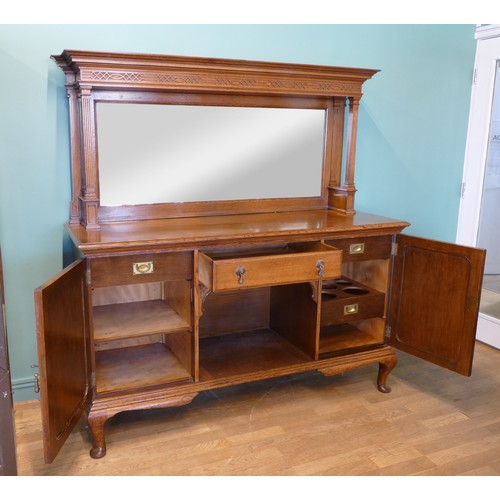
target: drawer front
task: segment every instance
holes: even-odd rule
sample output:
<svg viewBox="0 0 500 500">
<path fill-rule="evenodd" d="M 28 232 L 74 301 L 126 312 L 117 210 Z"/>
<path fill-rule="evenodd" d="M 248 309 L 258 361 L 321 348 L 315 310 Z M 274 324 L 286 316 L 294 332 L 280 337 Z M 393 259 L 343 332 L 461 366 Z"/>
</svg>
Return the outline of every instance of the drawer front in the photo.
<svg viewBox="0 0 500 500">
<path fill-rule="evenodd" d="M 343 277 L 333 282 L 324 283 L 321 306 L 321 325 L 328 325 L 339 324 L 364 319 L 379 317 L 383 317 L 385 309 L 385 294 L 369 287 Z"/>
<path fill-rule="evenodd" d="M 192 254 L 188 252 L 178 252 L 176 253 L 151 253 L 122 256 L 102 257 L 89 259 L 92 287 L 99 287 L 163 281 L 192 279 Z"/>
<path fill-rule="evenodd" d="M 392 235 L 387 235 L 385 236 L 365 237 L 334 240 L 327 241 L 327 243 L 343 251 L 343 261 L 357 261 L 381 259 L 386 259 L 390 258 L 392 249 Z"/>
<path fill-rule="evenodd" d="M 321 243 L 303 244 L 289 245 L 286 251 L 258 256 L 233 256 L 220 259 L 215 255 L 200 254 L 200 280 L 208 287 L 215 291 L 233 290 L 293 283 L 297 282 L 314 281 L 321 279 L 330 279 L 340 276 L 341 270 L 342 252 L 335 248 Z"/>
</svg>

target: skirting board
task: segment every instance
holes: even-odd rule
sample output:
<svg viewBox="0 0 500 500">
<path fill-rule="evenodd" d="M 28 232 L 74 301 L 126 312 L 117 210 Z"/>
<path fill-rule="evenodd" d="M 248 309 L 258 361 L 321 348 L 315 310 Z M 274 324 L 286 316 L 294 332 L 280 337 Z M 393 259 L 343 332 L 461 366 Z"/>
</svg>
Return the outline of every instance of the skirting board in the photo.
<svg viewBox="0 0 500 500">
<path fill-rule="evenodd" d="M 476 339 L 500 350 L 500 336 L 499 332 L 500 328 L 500 321 L 494 318 L 480 314 L 478 320 L 477 332 Z"/>
<path fill-rule="evenodd" d="M 15 403 L 17 402 L 38 399 L 39 397 L 37 393 L 35 393 L 35 388 L 34 381 L 33 377 L 24 377 L 26 378 L 14 379 L 12 380 L 13 402 Z"/>
</svg>

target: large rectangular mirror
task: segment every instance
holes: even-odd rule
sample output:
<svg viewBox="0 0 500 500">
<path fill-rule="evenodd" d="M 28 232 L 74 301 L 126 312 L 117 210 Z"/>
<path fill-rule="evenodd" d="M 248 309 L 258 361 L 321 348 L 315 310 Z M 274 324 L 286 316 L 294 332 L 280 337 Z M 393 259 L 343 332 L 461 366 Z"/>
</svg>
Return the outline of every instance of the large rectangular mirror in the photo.
<svg viewBox="0 0 500 500">
<path fill-rule="evenodd" d="M 322 197 L 326 109 L 299 109 L 264 107 L 211 106 L 109 102 L 96 102 L 96 114 L 100 205 L 111 207 L 152 204 L 228 200 L 244 200 Z"/>
</svg>

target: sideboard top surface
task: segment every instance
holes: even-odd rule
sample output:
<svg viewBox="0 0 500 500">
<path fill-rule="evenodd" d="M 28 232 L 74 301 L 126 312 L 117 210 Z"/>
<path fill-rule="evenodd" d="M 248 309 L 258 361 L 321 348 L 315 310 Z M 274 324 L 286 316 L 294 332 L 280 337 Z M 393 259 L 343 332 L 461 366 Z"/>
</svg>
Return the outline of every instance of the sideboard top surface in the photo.
<svg viewBox="0 0 500 500">
<path fill-rule="evenodd" d="M 300 240 L 343 237 L 361 235 L 365 236 L 398 233 L 410 223 L 365 213 L 357 213 L 348 217 L 326 209 L 319 210 L 258 214 L 244 214 L 141 221 L 120 222 L 104 224 L 97 230 L 88 230 L 78 224 L 67 224 L 68 231 L 78 249 L 85 254 L 94 254 L 106 252 L 152 250 L 185 247 L 201 247 L 237 244 L 255 244 L 279 242 L 287 240 Z"/>
</svg>

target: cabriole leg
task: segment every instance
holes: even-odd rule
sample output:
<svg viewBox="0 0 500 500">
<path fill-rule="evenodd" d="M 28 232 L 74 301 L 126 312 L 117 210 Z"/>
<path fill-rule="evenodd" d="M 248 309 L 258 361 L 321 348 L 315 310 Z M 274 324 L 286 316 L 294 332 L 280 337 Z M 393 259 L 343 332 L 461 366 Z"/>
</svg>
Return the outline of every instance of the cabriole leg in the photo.
<svg viewBox="0 0 500 500">
<path fill-rule="evenodd" d="M 390 373 L 397 363 L 397 358 L 395 354 L 389 357 L 383 361 L 379 362 L 379 368 L 377 380 L 377 387 L 379 391 L 383 393 L 387 393 L 391 392 L 391 388 L 386 384 L 388 377 Z"/>
<path fill-rule="evenodd" d="M 105 423 L 109 417 L 102 415 L 96 415 L 88 414 L 88 422 L 92 437 L 93 446 L 90 451 L 90 456 L 95 459 L 102 458 L 106 453 L 105 435 L 104 428 Z"/>
</svg>

